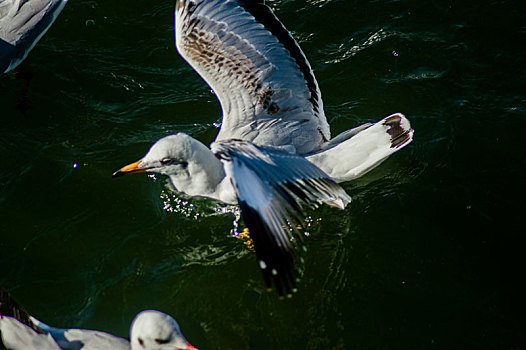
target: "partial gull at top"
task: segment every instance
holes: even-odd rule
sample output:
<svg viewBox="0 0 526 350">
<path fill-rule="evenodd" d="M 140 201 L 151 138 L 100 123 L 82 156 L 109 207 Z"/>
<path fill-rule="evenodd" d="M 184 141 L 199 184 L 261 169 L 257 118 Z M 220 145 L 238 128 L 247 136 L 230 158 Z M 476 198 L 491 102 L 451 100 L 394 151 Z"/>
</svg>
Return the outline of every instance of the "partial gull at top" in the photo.
<svg viewBox="0 0 526 350">
<path fill-rule="evenodd" d="M 155 310 L 146 310 L 139 313 L 132 322 L 130 329 L 130 337 L 131 341 L 105 332 L 80 329 L 61 329 L 48 326 L 30 315 L 20 304 L 16 302 L 6 290 L 0 287 L 0 345 L 11 350 L 133 350 L 198 350 L 188 343 L 182 334 L 178 324 L 171 316 Z"/>
<path fill-rule="evenodd" d="M 68 0 L 0 0 L 0 73 L 5 73 L 17 67 L 27 56 L 32 49 L 46 32 L 55 20 L 66 4 Z"/>
</svg>

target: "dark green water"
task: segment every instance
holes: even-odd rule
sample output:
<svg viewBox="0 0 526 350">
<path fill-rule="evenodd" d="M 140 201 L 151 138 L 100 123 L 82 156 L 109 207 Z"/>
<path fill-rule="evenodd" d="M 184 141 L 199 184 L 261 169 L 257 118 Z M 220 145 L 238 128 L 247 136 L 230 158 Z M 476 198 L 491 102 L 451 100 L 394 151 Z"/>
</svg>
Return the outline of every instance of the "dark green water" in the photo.
<svg viewBox="0 0 526 350">
<path fill-rule="evenodd" d="M 53 27 L 17 71 L 0 77 L 0 281 L 37 317 L 53 325 L 100 329 L 126 337 L 131 319 L 140 309 L 156 308 L 176 316 L 189 342 L 201 349 L 518 349 L 526 348 L 524 313 L 524 234 L 523 230 L 526 111 L 525 72 L 526 26 L 519 1 L 392 1 L 282 0 L 269 3 L 298 40 L 316 71 L 333 134 L 399 111 L 408 115 L 415 130 L 415 141 L 365 177 L 343 185 L 355 201 L 343 212 L 325 207 L 311 213 L 316 226 L 306 243 L 308 248 L 300 290 L 291 300 L 281 301 L 265 291 L 253 254 L 229 234 L 234 216 L 212 214 L 219 205 L 211 201 L 194 199 L 179 203 L 165 188 L 165 179 L 140 176 L 112 179 L 112 171 L 141 157 L 155 139 L 182 130 L 209 144 L 214 138 L 221 111 L 213 93 L 176 53 L 173 42 L 173 1 L 128 0 L 96 1 L 71 0 Z"/>
</svg>

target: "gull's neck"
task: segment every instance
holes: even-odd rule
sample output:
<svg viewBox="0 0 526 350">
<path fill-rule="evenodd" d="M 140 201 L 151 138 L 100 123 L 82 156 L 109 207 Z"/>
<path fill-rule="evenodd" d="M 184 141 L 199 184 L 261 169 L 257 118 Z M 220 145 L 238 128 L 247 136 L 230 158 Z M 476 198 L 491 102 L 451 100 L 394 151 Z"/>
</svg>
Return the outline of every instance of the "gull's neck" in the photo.
<svg viewBox="0 0 526 350">
<path fill-rule="evenodd" d="M 231 204 L 237 203 L 233 189 L 230 180 L 226 175 L 223 164 L 213 153 L 210 149 L 205 146 L 198 149 L 193 162 L 189 162 L 189 168 L 190 176 L 180 177 L 182 176 L 170 176 L 171 181 L 177 190 L 191 196 L 197 196 L 210 198 Z"/>
</svg>

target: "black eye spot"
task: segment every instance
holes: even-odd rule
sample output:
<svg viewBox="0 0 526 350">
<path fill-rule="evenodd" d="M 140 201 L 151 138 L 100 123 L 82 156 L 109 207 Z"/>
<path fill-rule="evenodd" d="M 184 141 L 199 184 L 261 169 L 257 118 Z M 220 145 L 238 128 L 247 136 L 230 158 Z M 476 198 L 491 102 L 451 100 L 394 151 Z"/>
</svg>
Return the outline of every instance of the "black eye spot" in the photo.
<svg viewBox="0 0 526 350">
<path fill-rule="evenodd" d="M 176 159 L 172 159 L 172 158 L 167 157 L 160 160 L 161 165 L 165 166 L 172 165 L 180 165 L 183 169 L 187 168 L 188 164 L 188 162 L 186 161 L 177 161 Z"/>
<path fill-rule="evenodd" d="M 161 339 L 157 338 L 155 339 L 156 343 L 161 344 L 166 344 L 170 342 L 170 339 Z"/>
<path fill-rule="evenodd" d="M 144 347 L 144 343 L 143 339 L 139 337 L 138 340 L 139 344 L 143 347 Z"/>
<path fill-rule="evenodd" d="M 163 165 L 168 165 L 174 162 L 174 160 L 170 158 L 166 157 L 166 158 L 161 159 L 160 163 Z"/>
<path fill-rule="evenodd" d="M 272 102 L 269 106 L 268 109 L 268 113 L 273 114 L 277 113 L 279 111 L 279 107 L 276 103 Z"/>
</svg>

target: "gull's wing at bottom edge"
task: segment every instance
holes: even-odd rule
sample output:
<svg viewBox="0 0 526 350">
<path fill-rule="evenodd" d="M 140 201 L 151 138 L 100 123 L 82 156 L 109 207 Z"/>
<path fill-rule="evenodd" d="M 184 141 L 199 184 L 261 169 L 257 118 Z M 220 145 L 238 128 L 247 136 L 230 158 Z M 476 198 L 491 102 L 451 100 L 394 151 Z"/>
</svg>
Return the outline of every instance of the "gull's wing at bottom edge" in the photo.
<svg viewBox="0 0 526 350">
<path fill-rule="evenodd" d="M 46 334 L 33 320 L 35 320 L 30 315 L 4 288 L 0 286 L 0 348 L 32 350 L 61 350 L 50 335 Z"/>
</svg>

